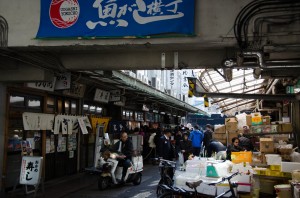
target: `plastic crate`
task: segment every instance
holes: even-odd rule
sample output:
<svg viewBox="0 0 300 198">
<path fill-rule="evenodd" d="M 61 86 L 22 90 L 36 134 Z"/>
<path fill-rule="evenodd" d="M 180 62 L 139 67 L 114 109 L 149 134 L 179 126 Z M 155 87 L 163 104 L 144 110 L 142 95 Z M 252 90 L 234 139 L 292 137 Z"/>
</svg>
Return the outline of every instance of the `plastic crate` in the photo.
<svg viewBox="0 0 300 198">
<path fill-rule="evenodd" d="M 252 152 L 244 151 L 246 152 L 232 152 L 231 155 L 231 161 L 234 163 L 238 163 L 247 162 L 252 163 Z"/>
<path fill-rule="evenodd" d="M 273 171 L 280 171 L 281 169 L 281 165 L 270 165 L 270 169 Z"/>
<path fill-rule="evenodd" d="M 267 173 L 267 169 L 265 168 L 254 168 L 253 170 L 255 171 L 257 175 L 266 175 Z"/>
<path fill-rule="evenodd" d="M 267 171 L 267 175 L 269 176 L 278 177 L 282 177 L 282 172 L 278 171 L 274 171 L 270 170 L 271 171 Z"/>
</svg>

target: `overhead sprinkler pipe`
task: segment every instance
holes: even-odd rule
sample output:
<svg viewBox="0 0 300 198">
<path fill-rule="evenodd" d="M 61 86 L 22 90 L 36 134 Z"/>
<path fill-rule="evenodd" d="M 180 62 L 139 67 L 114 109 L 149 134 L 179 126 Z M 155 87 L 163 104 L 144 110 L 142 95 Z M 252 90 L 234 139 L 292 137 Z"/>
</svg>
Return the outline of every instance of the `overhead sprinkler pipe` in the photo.
<svg viewBox="0 0 300 198">
<path fill-rule="evenodd" d="M 258 59 L 258 63 L 260 68 L 266 68 L 266 66 L 264 62 L 262 53 L 260 52 L 252 52 L 248 51 L 250 52 L 243 52 L 243 55 L 246 57 L 256 57 Z"/>
<path fill-rule="evenodd" d="M 298 63 L 296 63 L 289 61 L 282 62 L 278 65 L 273 65 L 276 63 L 280 63 L 280 62 L 281 61 L 267 61 L 272 65 L 267 65 L 263 58 L 263 54 L 261 52 L 257 51 L 247 51 L 249 52 L 244 52 L 242 53 L 244 57 L 251 58 L 256 58 L 258 60 L 258 64 L 259 68 L 264 69 L 271 69 L 288 68 L 300 68 L 300 62 Z M 245 64 L 245 63 L 246 62 L 242 63 Z M 290 62 L 290 65 L 289 63 Z"/>
</svg>

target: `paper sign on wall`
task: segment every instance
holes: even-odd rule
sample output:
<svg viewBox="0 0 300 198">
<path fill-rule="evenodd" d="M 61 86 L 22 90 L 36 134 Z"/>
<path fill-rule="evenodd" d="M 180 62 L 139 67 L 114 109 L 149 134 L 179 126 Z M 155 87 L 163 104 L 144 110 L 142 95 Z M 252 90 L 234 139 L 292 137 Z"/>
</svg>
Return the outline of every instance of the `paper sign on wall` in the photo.
<svg viewBox="0 0 300 198">
<path fill-rule="evenodd" d="M 56 77 L 55 90 L 68 89 L 70 89 L 71 85 L 71 73 L 63 73 L 65 74 L 61 74 L 57 76 Z"/>
<path fill-rule="evenodd" d="M 26 83 L 26 86 L 32 88 L 42 90 L 53 92 L 54 90 L 55 85 L 56 81 L 56 77 L 54 77 L 53 81 L 49 82 L 34 82 Z"/>
<path fill-rule="evenodd" d="M 94 97 L 94 101 L 102 102 L 107 103 L 109 102 L 110 97 L 110 93 L 109 91 L 105 91 L 100 89 L 96 89 Z"/>
</svg>

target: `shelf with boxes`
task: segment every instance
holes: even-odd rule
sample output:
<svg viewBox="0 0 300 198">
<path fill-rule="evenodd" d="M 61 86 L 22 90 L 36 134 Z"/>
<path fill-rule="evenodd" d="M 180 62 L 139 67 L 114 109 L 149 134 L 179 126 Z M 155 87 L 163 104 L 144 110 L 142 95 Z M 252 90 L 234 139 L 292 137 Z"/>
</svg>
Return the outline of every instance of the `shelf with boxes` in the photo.
<svg viewBox="0 0 300 198">
<path fill-rule="evenodd" d="M 273 135 L 287 134 L 291 134 L 295 132 L 271 132 L 269 133 L 251 133 L 245 134 L 243 135 L 248 137 L 251 136 L 258 136 Z"/>
</svg>

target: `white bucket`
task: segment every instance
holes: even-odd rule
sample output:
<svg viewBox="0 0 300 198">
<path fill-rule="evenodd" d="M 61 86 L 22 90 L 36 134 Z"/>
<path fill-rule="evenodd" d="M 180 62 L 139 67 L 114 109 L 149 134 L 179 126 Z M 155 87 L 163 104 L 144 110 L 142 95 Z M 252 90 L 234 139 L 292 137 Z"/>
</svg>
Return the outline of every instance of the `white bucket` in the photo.
<svg viewBox="0 0 300 198">
<path fill-rule="evenodd" d="M 278 198 L 292 198 L 291 190 L 291 186 L 288 184 L 278 184 L 280 185 L 275 185 L 274 187 L 276 191 L 276 193 Z"/>
</svg>

